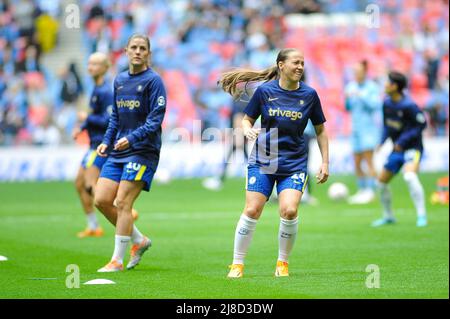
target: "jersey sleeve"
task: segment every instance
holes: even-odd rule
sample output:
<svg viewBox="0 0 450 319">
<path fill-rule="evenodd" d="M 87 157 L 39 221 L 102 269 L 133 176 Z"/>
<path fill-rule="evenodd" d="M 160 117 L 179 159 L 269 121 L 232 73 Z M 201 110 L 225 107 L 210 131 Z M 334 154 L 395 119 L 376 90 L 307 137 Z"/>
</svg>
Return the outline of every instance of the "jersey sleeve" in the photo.
<svg viewBox="0 0 450 319">
<path fill-rule="evenodd" d="M 102 142 L 104 144 L 111 146 L 113 143 L 118 131 L 119 123 L 118 111 L 116 101 L 116 80 L 114 83 L 114 88 L 112 106 L 112 110 L 111 114 L 109 118 L 107 129 Z"/>
<path fill-rule="evenodd" d="M 137 128 L 133 132 L 126 136 L 127 139 L 132 146 L 135 143 L 143 140 L 149 137 L 157 132 L 161 129 L 163 119 L 165 114 L 166 106 L 166 93 L 165 88 L 161 79 L 159 76 L 156 76 L 148 87 L 149 93 L 147 102 L 149 106 L 150 111 L 147 116 L 145 124 Z"/>
<path fill-rule="evenodd" d="M 382 109 L 383 111 L 383 129 L 380 142 L 380 145 L 384 144 L 387 139 L 389 138 L 389 134 L 388 129 L 386 123 L 386 106 L 384 101 L 383 103 Z"/>
<path fill-rule="evenodd" d="M 396 143 L 404 149 L 412 140 L 420 138 L 422 132 L 426 127 L 426 119 L 423 113 L 415 103 L 411 103 L 411 104 L 405 111 L 406 121 L 408 122 L 406 126 L 408 129 L 402 132 L 398 139 L 397 139 Z"/>
<path fill-rule="evenodd" d="M 322 124 L 327 121 L 326 120 L 326 119 L 323 112 L 319 96 L 318 96 L 317 92 L 314 91 L 313 96 L 312 106 L 312 110 L 310 118 L 311 121 L 314 126 Z"/>
<path fill-rule="evenodd" d="M 104 91 L 100 98 L 101 103 L 100 108 L 100 112 L 96 113 L 90 114 L 86 120 L 86 127 L 94 127 L 106 130 L 108 126 L 109 122 L 110 113 L 112 110 L 112 106 L 114 98 L 112 92 L 108 91 Z"/>
<path fill-rule="evenodd" d="M 262 98 L 261 88 L 260 90 L 259 86 L 255 91 L 248 104 L 244 109 L 244 113 L 250 117 L 251 118 L 256 120 L 261 114 Z"/>
</svg>

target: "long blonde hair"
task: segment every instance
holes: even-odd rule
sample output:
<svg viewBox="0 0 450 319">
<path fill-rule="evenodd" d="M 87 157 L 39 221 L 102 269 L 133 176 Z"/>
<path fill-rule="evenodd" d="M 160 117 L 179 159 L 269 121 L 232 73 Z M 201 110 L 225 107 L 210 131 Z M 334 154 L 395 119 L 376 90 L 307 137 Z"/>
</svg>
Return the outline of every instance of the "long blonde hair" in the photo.
<svg viewBox="0 0 450 319">
<path fill-rule="evenodd" d="M 249 69 L 239 68 L 229 71 L 222 73 L 221 77 L 218 82 L 218 84 L 223 90 L 231 95 L 235 98 L 239 97 L 246 89 L 248 83 L 252 82 L 261 81 L 265 81 L 265 82 L 279 78 L 279 71 L 278 62 L 284 62 L 288 57 L 289 53 L 296 51 L 298 49 L 288 48 L 282 50 L 278 53 L 276 61 L 276 65 L 266 69 L 259 71 Z M 245 83 L 244 89 L 237 88 L 239 83 Z"/>
</svg>

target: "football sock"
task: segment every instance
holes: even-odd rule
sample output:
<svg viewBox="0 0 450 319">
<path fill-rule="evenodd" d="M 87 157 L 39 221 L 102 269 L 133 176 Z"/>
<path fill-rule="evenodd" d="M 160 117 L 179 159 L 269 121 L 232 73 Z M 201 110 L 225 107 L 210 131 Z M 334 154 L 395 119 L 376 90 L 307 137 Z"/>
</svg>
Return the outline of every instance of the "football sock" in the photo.
<svg viewBox="0 0 450 319">
<path fill-rule="evenodd" d="M 374 177 L 367 177 L 366 180 L 366 188 L 374 191 L 376 188 L 376 181 Z"/>
<path fill-rule="evenodd" d="M 384 183 L 378 182 L 378 187 L 383 208 L 383 213 L 385 218 L 389 218 L 391 219 L 393 218 L 393 214 L 391 206 L 391 193 L 388 185 Z"/>
<path fill-rule="evenodd" d="M 133 228 L 131 236 L 131 240 L 133 244 L 140 244 L 144 238 L 143 234 L 140 232 L 136 226 L 137 225 L 133 225 Z"/>
<path fill-rule="evenodd" d="M 415 172 L 406 172 L 403 176 L 408 186 L 410 194 L 417 212 L 417 217 L 422 217 L 426 216 L 426 212 L 424 194 L 424 190 L 422 185 Z"/>
<path fill-rule="evenodd" d="M 294 218 L 296 219 L 290 220 L 280 218 L 279 232 L 278 236 L 279 242 L 279 249 L 278 260 L 282 261 L 287 262 L 290 254 L 292 250 L 297 236 L 298 228 L 298 217 Z"/>
<path fill-rule="evenodd" d="M 98 228 L 98 223 L 97 219 L 96 214 L 95 212 L 91 212 L 86 214 L 88 228 L 93 230 Z"/>
<path fill-rule="evenodd" d="M 257 220 L 246 216 L 245 214 L 242 214 L 236 228 L 235 234 L 234 249 L 233 264 L 244 264 L 244 259 L 246 255 L 249 246 L 252 239 L 255 228 L 256 228 Z"/>
<path fill-rule="evenodd" d="M 119 263 L 123 263 L 123 259 L 129 242 L 130 242 L 131 237 L 127 236 L 115 235 L 115 247 L 112 259 L 118 261 Z"/>
<path fill-rule="evenodd" d="M 359 177 L 357 181 L 358 191 L 363 190 L 366 186 L 366 182 L 364 177 Z"/>
</svg>

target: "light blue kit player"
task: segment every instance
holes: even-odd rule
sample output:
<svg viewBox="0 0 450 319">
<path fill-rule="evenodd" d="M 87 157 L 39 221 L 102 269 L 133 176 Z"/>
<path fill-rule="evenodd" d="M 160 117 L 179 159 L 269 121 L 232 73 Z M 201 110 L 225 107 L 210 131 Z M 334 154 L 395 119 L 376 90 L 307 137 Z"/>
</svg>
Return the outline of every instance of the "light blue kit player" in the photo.
<svg viewBox="0 0 450 319">
<path fill-rule="evenodd" d="M 233 260 L 228 278 L 239 278 L 243 276 L 244 260 L 257 223 L 265 204 L 276 184 L 278 195 L 280 216 L 279 239 L 279 249 L 275 272 L 276 277 L 289 276 L 288 267 L 288 259 L 294 245 L 298 229 L 298 208 L 308 177 L 307 170 L 308 152 L 304 134 L 309 118 L 314 126 L 322 158 L 322 164 L 317 177 L 317 183 L 324 183 L 328 177 L 328 138 L 324 127 L 325 119 L 319 98 L 315 90 L 300 80 L 304 69 L 304 55 L 296 49 L 283 49 L 279 53 L 274 67 L 261 71 L 237 70 L 224 73 L 219 82 L 224 90 L 235 96 L 237 83 L 264 81 L 256 90 L 244 111 L 245 115 L 242 124 L 244 135 L 250 140 L 256 140 L 249 160 L 246 187 L 246 201 L 244 211 L 236 227 Z M 252 128 L 255 122 L 261 116 L 261 129 Z"/>
<path fill-rule="evenodd" d="M 115 247 L 112 258 L 108 264 L 98 270 L 100 272 L 113 272 L 123 270 L 123 262 L 126 249 L 131 240 L 132 244 L 127 269 L 132 269 L 138 264 L 143 254 L 151 245 L 151 240 L 147 237 L 140 233 L 133 221 L 132 210 L 133 205 L 142 190 L 149 191 L 159 161 L 161 145 L 162 124 L 166 108 L 166 92 L 161 77 L 150 66 L 151 49 L 149 38 L 141 34 L 134 34 L 129 39 L 125 51 L 129 64 L 129 69 L 119 74 L 114 81 L 114 103 L 109 125 L 102 142 L 97 149 L 99 155 L 104 156 L 109 153 L 108 159 L 101 172 L 95 196 L 95 204 L 111 223 L 116 226 Z M 117 206 L 113 205 L 115 197 Z"/>
<path fill-rule="evenodd" d="M 350 112 L 352 129 L 351 139 L 354 161 L 355 171 L 358 181 L 358 189 L 357 193 L 349 198 L 348 202 L 351 204 L 365 204 L 375 200 L 376 176 L 376 172 L 373 161 L 373 157 L 374 151 L 379 141 L 379 134 L 381 127 L 381 111 L 382 107 L 381 92 L 379 85 L 374 81 L 368 78 L 368 64 L 365 59 L 356 65 L 354 69 L 354 80 L 348 83 L 345 89 L 345 106 L 347 111 Z M 364 161 L 367 169 L 363 169 Z"/>
</svg>

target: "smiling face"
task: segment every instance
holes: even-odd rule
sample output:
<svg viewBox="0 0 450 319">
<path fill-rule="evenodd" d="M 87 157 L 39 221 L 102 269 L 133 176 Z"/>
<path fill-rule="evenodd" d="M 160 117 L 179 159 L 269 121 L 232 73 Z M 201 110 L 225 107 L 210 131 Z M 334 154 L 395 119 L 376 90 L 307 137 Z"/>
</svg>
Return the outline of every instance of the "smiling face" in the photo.
<svg viewBox="0 0 450 319">
<path fill-rule="evenodd" d="M 141 37 L 134 37 L 130 39 L 130 40 L 125 50 L 127 56 L 130 64 L 131 65 L 136 68 L 140 68 L 145 66 L 148 64 L 149 58 L 151 54 L 148 41 Z"/>
<path fill-rule="evenodd" d="M 299 82 L 303 74 L 304 70 L 304 57 L 303 53 L 296 50 L 288 52 L 285 61 L 278 61 L 278 65 L 280 72 L 280 76 L 286 80 L 290 82 Z"/>
</svg>

